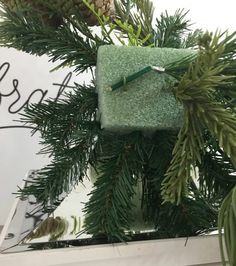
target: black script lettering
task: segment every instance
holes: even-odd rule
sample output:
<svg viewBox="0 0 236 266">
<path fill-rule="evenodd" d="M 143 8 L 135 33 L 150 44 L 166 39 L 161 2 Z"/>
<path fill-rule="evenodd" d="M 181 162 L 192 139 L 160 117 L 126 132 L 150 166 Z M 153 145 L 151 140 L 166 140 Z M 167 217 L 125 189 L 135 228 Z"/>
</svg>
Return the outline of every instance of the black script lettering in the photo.
<svg viewBox="0 0 236 266">
<path fill-rule="evenodd" d="M 44 99 L 48 92 L 48 90 L 42 91 L 44 90 L 38 89 L 37 89 L 32 92 L 31 93 L 25 102 L 26 103 L 23 103 L 21 107 L 20 107 L 14 111 L 11 109 L 20 99 L 20 94 L 18 90 L 16 90 L 18 95 L 19 95 L 18 99 L 16 100 L 9 106 L 8 111 L 9 113 L 14 114 L 15 114 L 19 112 L 26 107 L 29 107 L 30 101 L 33 95 L 34 95 L 39 92 L 41 95 L 41 97 L 38 102 L 40 104 Z"/>
<path fill-rule="evenodd" d="M 68 85 L 72 77 L 72 72 L 69 72 L 64 79 L 62 83 L 62 84 L 53 83 L 54 86 L 59 86 L 59 89 L 57 95 L 55 99 L 56 102 L 62 94 L 66 88 L 75 88 L 73 87 Z"/>
<path fill-rule="evenodd" d="M 7 62 L 3 63 L 0 67 L 0 74 L 3 68 L 4 73 L 3 71 L 2 75 L 0 77 L 0 82 L 3 80 L 9 70 L 10 66 L 10 63 Z M 4 67 L 5 67 L 5 71 L 4 72 Z"/>
<path fill-rule="evenodd" d="M 10 64 L 7 62 L 3 63 L 0 67 L 0 82 L 3 80 L 10 68 Z M 2 95 L 0 92 L 0 105 L 2 100 Z M 3 73 L 1 73 L 2 71 L 3 69 Z"/>
<path fill-rule="evenodd" d="M 16 99 L 10 104 L 8 108 L 8 112 L 11 114 L 15 114 L 20 112 L 20 111 L 26 107 L 29 107 L 30 104 L 33 96 L 38 95 L 39 95 L 39 98 L 37 102 L 38 104 L 42 103 L 45 98 L 46 98 L 48 91 L 49 90 L 36 89 L 32 91 L 24 103 L 23 103 L 17 108 L 13 108 L 15 107 L 17 103 L 19 103 L 22 97 L 18 88 L 19 84 L 19 80 L 17 79 L 13 79 L 12 82 L 12 87 L 13 87 L 12 91 L 8 93 L 4 93 L 0 91 L 0 106 L 4 97 L 7 98 L 16 95 Z M 66 88 L 76 88 L 73 86 L 69 86 L 70 81 L 72 77 L 72 72 L 69 72 L 61 83 L 53 83 L 52 85 L 60 87 L 55 98 L 55 103 L 63 93 Z M 10 69 L 10 63 L 6 62 L 0 66 L 0 82 L 4 80 L 5 77 Z M 6 126 L 0 126 L 0 129 L 21 128 L 33 129 L 33 127 L 18 125 L 8 125 Z"/>
</svg>

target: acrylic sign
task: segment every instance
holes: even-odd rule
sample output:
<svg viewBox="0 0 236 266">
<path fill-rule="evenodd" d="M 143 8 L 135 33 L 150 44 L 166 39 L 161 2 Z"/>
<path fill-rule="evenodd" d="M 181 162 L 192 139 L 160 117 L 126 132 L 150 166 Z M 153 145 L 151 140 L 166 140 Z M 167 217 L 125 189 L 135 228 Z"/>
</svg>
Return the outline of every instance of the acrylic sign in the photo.
<svg viewBox="0 0 236 266">
<path fill-rule="evenodd" d="M 58 63 L 49 63 L 49 58 L 45 56 L 41 57 L 37 57 L 14 50 L 15 49 L 0 48 L 0 157 L 1 161 L 0 184 L 0 200 L 6 204 L 0 204 L 0 225 L 4 223 L 11 207 L 15 196 L 11 194 L 17 191 L 17 185 L 21 185 L 21 181 L 30 169 L 39 169 L 50 161 L 46 156 L 37 156 L 36 153 L 42 148 L 39 144 L 40 139 L 39 134 L 31 135 L 31 128 L 18 122 L 20 114 L 24 112 L 24 108 L 28 106 L 32 103 L 39 103 L 44 101 L 49 97 L 56 100 L 61 97 L 64 91 L 69 91 L 74 85 L 75 78 L 78 78 L 72 73 L 73 69 L 66 69 L 50 72 Z"/>
</svg>

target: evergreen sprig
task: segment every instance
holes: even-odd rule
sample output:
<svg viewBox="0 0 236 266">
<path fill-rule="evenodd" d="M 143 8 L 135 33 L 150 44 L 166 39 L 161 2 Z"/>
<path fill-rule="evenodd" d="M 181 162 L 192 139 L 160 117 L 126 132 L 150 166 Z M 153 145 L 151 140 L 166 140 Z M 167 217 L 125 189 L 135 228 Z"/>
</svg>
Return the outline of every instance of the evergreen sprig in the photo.
<svg viewBox="0 0 236 266">
<path fill-rule="evenodd" d="M 50 27 L 42 26 L 42 22 L 36 17 L 31 14 L 26 16 L 21 13 L 14 13 L 8 9 L 0 13 L 3 20 L 2 19 L 0 30 L 0 42 L 3 47 L 12 47 L 28 53 L 40 56 L 45 54 L 48 55 L 52 62 L 61 61 L 59 67 L 70 66 L 74 66 L 76 72 L 82 72 L 96 65 L 96 57 L 98 48 L 97 43 L 101 41 L 99 38 L 96 43 L 95 41 L 81 35 L 75 27 L 70 23 L 64 23 L 63 27 L 60 27 L 56 30 Z"/>
<path fill-rule="evenodd" d="M 173 151 L 173 158 L 170 167 L 167 172 L 163 185 L 162 194 L 165 201 L 175 202 L 179 203 L 182 195 L 186 194 L 187 183 L 191 176 L 191 167 L 195 169 L 197 162 L 201 163 L 200 151 L 203 150 L 202 128 L 208 128 L 211 133 L 219 140 L 219 144 L 230 158 L 235 167 L 236 149 L 235 141 L 236 131 L 236 118 L 234 114 L 226 109 L 219 103 L 214 101 L 214 88 L 225 84 L 233 77 L 230 75 L 223 75 L 222 72 L 229 64 L 221 59 L 224 53 L 226 45 L 230 39 L 221 40 L 222 34 L 217 32 L 214 36 L 206 32 L 199 41 L 200 51 L 198 56 L 195 61 L 190 66 L 188 70 L 183 76 L 174 90 L 176 98 L 183 103 L 185 110 L 185 117 L 184 124 L 179 134 L 177 143 Z M 179 169 L 179 164 L 182 167 Z"/>
<path fill-rule="evenodd" d="M 200 29 L 197 29 L 193 31 L 189 31 L 186 36 L 182 39 L 181 40 L 181 44 L 180 48 L 185 48 L 198 49 L 198 43 L 199 39 L 203 33 L 204 32 Z M 187 29 L 184 31 L 187 31 L 188 27 Z"/>
<path fill-rule="evenodd" d="M 138 31 L 140 26 L 140 39 L 146 39 L 147 35 L 151 37 L 146 40 L 145 45 L 153 45 L 154 36 L 153 33 L 152 24 L 154 15 L 154 11 L 155 9 L 153 4 L 152 1 L 148 0 L 115 0 L 115 7 L 117 15 L 118 21 L 119 19 L 122 23 L 126 23 L 131 26 L 136 32 Z M 117 28 L 123 32 L 123 28 L 119 28 L 119 23 Z"/>
<path fill-rule="evenodd" d="M 185 16 L 189 13 L 182 9 L 178 9 L 175 13 L 174 15 L 169 15 L 167 11 L 166 12 L 161 14 L 160 19 L 156 19 L 156 25 L 155 38 L 156 46 L 161 47 L 163 47 L 180 48 L 184 38 L 185 34 L 190 30 L 190 25 L 191 27 L 190 21 Z M 193 39 L 197 38 L 194 34 Z M 192 41 L 192 44 L 195 45 L 194 41 Z"/>
<path fill-rule="evenodd" d="M 205 132 L 204 137 L 203 135 L 205 146 L 204 153 L 202 156 L 202 160 L 201 164 L 198 164 L 199 174 L 199 179 L 198 177 L 199 185 L 199 190 L 203 197 L 208 201 L 214 206 L 218 208 L 221 202 L 224 198 L 236 184 L 236 176 L 235 169 L 231 162 L 229 158 L 219 146 L 219 144 L 213 136 L 209 132 Z"/>
<path fill-rule="evenodd" d="M 123 241 L 128 239 L 125 233 L 130 230 L 130 226 L 132 221 L 132 209 L 134 206 L 132 199 L 135 193 L 134 187 L 137 183 L 137 180 L 142 167 L 142 162 L 139 151 L 140 142 L 142 144 L 142 135 L 139 133 L 131 133 L 133 134 L 122 136 L 104 135 L 105 139 L 100 141 L 95 150 L 100 150 L 96 167 L 96 171 L 98 172 L 93 191 L 90 193 L 91 197 L 89 201 L 85 206 L 86 219 L 85 220 L 85 231 L 94 235 L 102 234 L 108 237 L 110 241 Z"/>
<path fill-rule="evenodd" d="M 225 198 L 222 204 L 218 217 L 218 221 L 219 241 L 220 245 L 221 255 L 223 266 L 224 266 L 228 265 L 228 261 L 230 266 L 234 266 L 236 262 L 236 255 L 235 251 L 236 247 L 235 239 L 236 229 L 236 187 L 234 187 L 228 194 Z M 224 249 L 224 245 L 225 243 L 225 247 Z M 226 259 L 226 255 L 227 253 L 227 257 Z"/>
<path fill-rule="evenodd" d="M 157 222 L 158 233 L 162 239 L 168 237 L 172 238 L 188 236 L 195 236 L 200 234 L 207 233 L 211 231 L 216 229 L 217 225 L 217 210 L 212 208 L 212 206 L 201 196 L 195 195 L 191 197 L 184 197 L 179 205 L 172 204 L 166 203 L 161 206 L 159 216 Z"/>
<path fill-rule="evenodd" d="M 131 20 L 133 25 L 140 25 L 144 36 L 143 37 L 147 36 L 148 34 L 152 33 L 152 25 L 154 14 L 155 9 L 152 1 L 148 0 L 132 0 L 134 4 L 137 9 L 137 13 L 130 14 L 130 20 Z"/>
<path fill-rule="evenodd" d="M 31 105 L 22 116 L 22 122 L 35 127 L 34 132 L 39 131 L 42 135 L 44 147 L 40 153 L 48 153 L 52 158 L 52 162 L 38 172 L 37 177 L 31 185 L 19 191 L 22 195 L 34 195 L 39 203 L 43 205 L 45 209 L 53 209 L 53 206 L 57 206 L 59 201 L 63 199 L 65 195 L 69 193 L 74 186 L 86 176 L 89 164 L 93 164 L 94 156 L 92 148 L 99 130 L 99 126 L 96 121 L 97 95 L 93 86 L 77 85 L 76 90 L 72 93 L 66 93 L 63 97 L 56 100 L 50 99 L 44 103 Z"/>
<path fill-rule="evenodd" d="M 94 130 L 98 126 L 96 122 L 97 96 L 95 92 L 95 87 L 91 85 L 83 85 L 75 84 L 75 88 L 73 92 L 64 92 L 63 97 L 55 99 L 49 99 L 42 103 L 38 104 L 31 104 L 29 108 L 25 109 L 25 111 L 21 116 L 20 121 L 35 128 L 33 132 L 39 131 L 43 138 L 43 144 L 50 147 L 52 153 L 65 148 L 73 147 L 77 145 L 78 136 L 83 137 L 83 133 Z"/>
<path fill-rule="evenodd" d="M 145 155 L 144 159 L 145 163 L 143 169 L 142 176 L 143 190 L 142 203 L 143 213 L 145 221 L 150 221 L 156 226 L 154 227 L 159 227 L 159 223 L 160 211 L 162 206 L 161 189 L 161 184 L 164 178 L 172 158 L 172 151 L 176 142 L 177 138 L 177 132 L 173 131 L 168 131 L 165 130 L 161 131 L 157 131 L 151 139 L 149 138 L 145 139 L 143 150 Z"/>
<path fill-rule="evenodd" d="M 170 165 L 166 173 L 165 178 L 162 183 L 162 196 L 165 201 L 179 204 L 183 196 L 188 194 L 188 183 L 192 176 L 197 163 L 197 162 L 201 162 L 200 152 L 203 147 L 203 141 L 202 137 L 201 128 L 198 123 L 198 120 L 194 113 L 193 105 L 188 104 L 188 111 L 185 111 L 184 125 L 180 131 L 178 137 L 178 139 L 173 150 L 173 157 L 170 163 Z"/>
</svg>

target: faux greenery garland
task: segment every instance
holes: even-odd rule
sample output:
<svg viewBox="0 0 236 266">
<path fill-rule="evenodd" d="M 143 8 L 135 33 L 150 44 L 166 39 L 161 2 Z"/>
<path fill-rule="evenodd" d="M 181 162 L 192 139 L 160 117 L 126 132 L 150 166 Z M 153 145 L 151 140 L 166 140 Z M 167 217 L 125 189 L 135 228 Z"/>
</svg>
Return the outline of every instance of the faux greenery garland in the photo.
<svg viewBox="0 0 236 266">
<path fill-rule="evenodd" d="M 3 46 L 12 47 L 33 54 L 40 55 L 47 54 L 53 62 L 60 60 L 59 67 L 74 66 L 77 73 L 90 69 L 92 72 L 96 64 L 98 46 L 113 44 L 118 42 L 123 45 L 184 48 L 196 49 L 197 55 L 193 57 L 188 57 L 165 67 L 165 72 L 174 77 L 177 81 L 172 89 L 175 99 L 184 105 L 184 124 L 179 132 L 157 132 L 151 137 L 144 136 L 140 131 L 124 135 L 106 132 L 100 128 L 100 123 L 96 122 L 97 98 L 94 85 L 77 85 L 73 93 L 65 93 L 64 98 L 57 101 L 49 100 L 38 105 L 33 105 L 24 112 L 22 120 L 41 132 L 43 148 L 41 152 L 48 153 L 53 157 L 51 163 L 39 171 L 39 176 L 31 185 L 19 192 L 25 195 L 33 194 L 48 213 L 60 203 L 59 197 L 63 191 L 69 193 L 72 186 L 83 180 L 90 165 L 102 173 L 97 180 L 89 202 L 85 206 L 86 216 L 85 231 L 95 235 L 104 234 L 112 241 L 126 240 L 132 221 L 132 199 L 135 193 L 134 187 L 141 178 L 143 188 L 142 205 L 144 218 L 155 224 L 157 238 L 195 235 L 214 228 L 217 224 L 217 214 L 223 201 L 218 224 L 221 242 L 221 249 L 223 250 L 221 228 L 225 229 L 225 240 L 230 264 L 234 265 L 236 261 L 234 250 L 235 241 L 231 236 L 236 227 L 235 221 L 236 147 L 235 89 L 236 85 L 236 42 L 235 33 L 231 34 L 218 32 L 213 34 L 207 32 L 203 34 L 201 30 L 190 31 L 190 24 L 183 10 L 179 10 L 171 17 L 167 12 L 161 15 L 153 27 L 153 3 L 149 0 L 115 1 L 116 17 L 112 22 L 87 1 L 83 0 L 84 5 L 96 17 L 101 29 L 101 35 L 96 34 L 82 18 L 79 9 L 73 15 L 62 17 L 63 22 L 56 30 L 44 24 L 41 19 L 30 13 L 13 12 L 2 0 L 4 10 L 0 27 L 0 42 Z M 194 170 L 198 171 L 198 182 L 191 177 Z"/>
</svg>

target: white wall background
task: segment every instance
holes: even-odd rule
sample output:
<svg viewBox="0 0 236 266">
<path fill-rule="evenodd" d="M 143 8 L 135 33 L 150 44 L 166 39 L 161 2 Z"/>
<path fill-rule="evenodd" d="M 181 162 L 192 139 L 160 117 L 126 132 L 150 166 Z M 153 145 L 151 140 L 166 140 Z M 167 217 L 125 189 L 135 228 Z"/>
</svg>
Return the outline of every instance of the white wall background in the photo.
<svg viewBox="0 0 236 266">
<path fill-rule="evenodd" d="M 30 137 L 30 130 L 24 129 L 0 129 L 0 224 L 4 224 L 6 218 L 12 204 L 14 197 L 11 193 L 16 191 L 16 186 L 21 184 L 21 181 L 29 169 L 40 168 L 48 162 L 48 158 L 34 154 L 39 151 L 40 147 L 38 143 L 38 136 Z M 61 83 L 65 76 L 70 70 L 66 69 L 52 73 L 48 71 L 54 66 L 48 63 L 46 57 L 35 57 L 10 49 L 0 48 L 0 66 L 5 62 L 11 62 L 11 68 L 2 82 L 0 82 L 0 92 L 5 94 L 12 91 L 12 80 L 16 77 L 19 81 L 19 89 L 22 98 L 16 106 L 24 102 L 32 91 L 39 88 L 49 91 L 48 95 L 54 97 L 59 89 L 51 84 L 56 83 Z M 156 13 L 159 14 L 167 9 L 172 14 L 177 8 L 184 8 L 189 11 L 189 17 L 192 21 L 197 23 L 192 27 L 213 30 L 218 28 L 224 30 L 228 29 L 232 30 L 236 28 L 235 21 L 235 3 L 233 0 L 217 1 L 212 1 L 200 0 L 196 1 L 182 0 L 177 1 L 171 0 L 153 0 L 156 7 Z M 13 124 L 11 120 L 19 118 L 19 115 L 13 115 L 8 113 L 7 109 L 12 102 L 17 98 L 16 94 L 7 98 L 3 97 L 0 106 L 0 127 L 6 125 Z M 77 81 L 82 80 L 86 77 L 80 78 L 74 76 L 73 79 Z M 37 97 L 34 97 L 34 101 L 37 101 Z M 0 77 L 2 72 L 0 71 Z"/>
<path fill-rule="evenodd" d="M 189 18 L 191 18 L 191 22 L 195 22 L 194 28 L 198 28 L 207 29 L 211 31 L 213 30 L 220 29 L 224 31 L 228 29 L 232 30 L 236 30 L 235 19 L 235 9 L 236 5 L 235 1 L 231 0 L 219 1 L 214 1 L 200 0 L 196 1 L 186 0 L 177 0 L 179 1 L 171 0 L 152 0 L 155 5 L 157 14 L 166 10 L 170 13 L 174 13 L 175 10 L 180 8 L 180 9 L 184 8 L 186 10 L 190 10 L 189 14 Z"/>
</svg>

